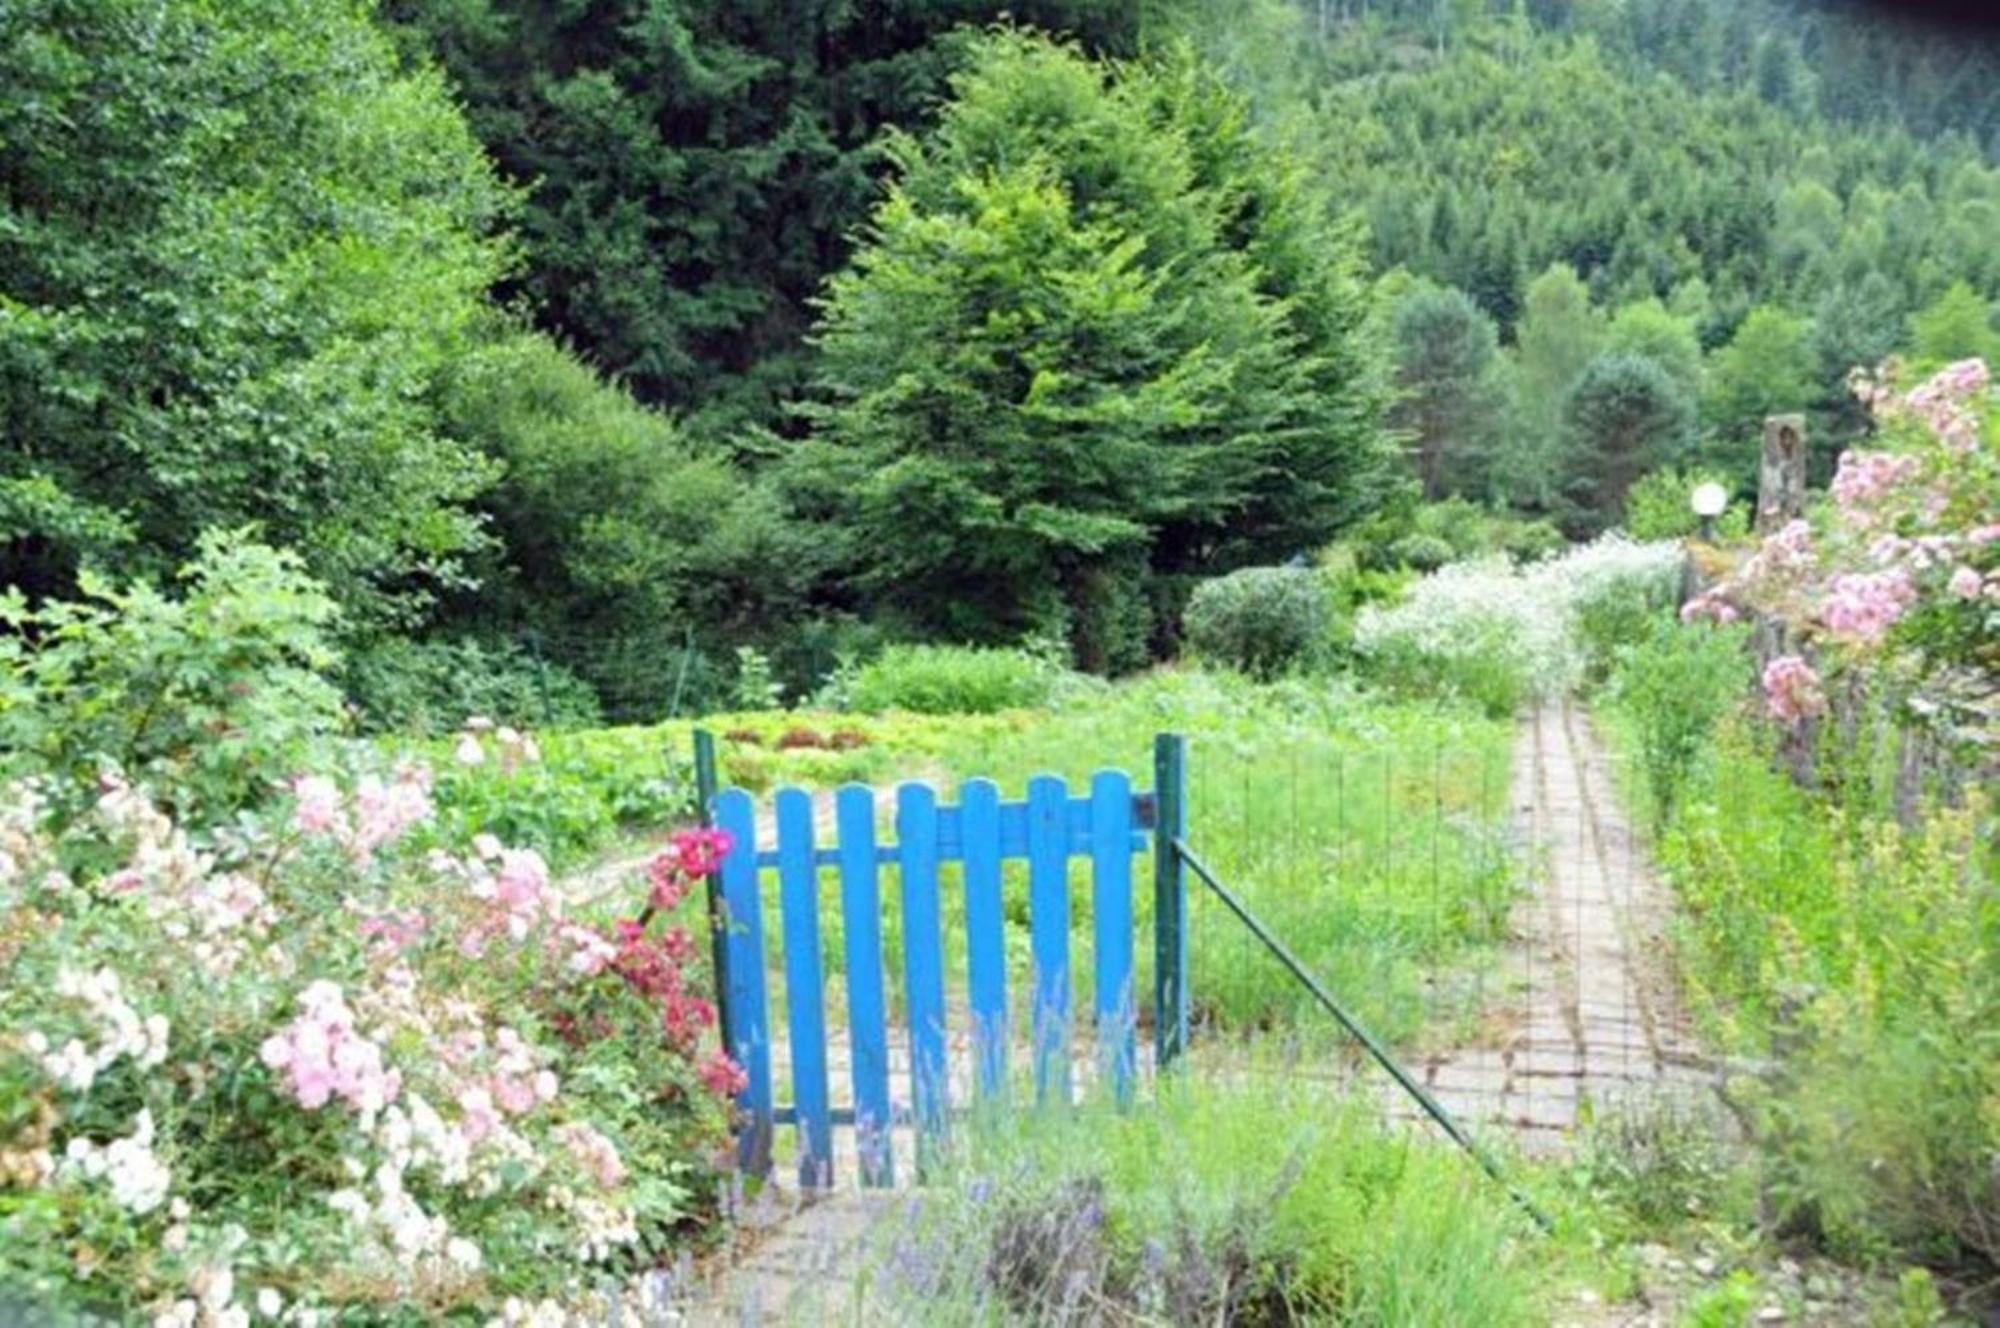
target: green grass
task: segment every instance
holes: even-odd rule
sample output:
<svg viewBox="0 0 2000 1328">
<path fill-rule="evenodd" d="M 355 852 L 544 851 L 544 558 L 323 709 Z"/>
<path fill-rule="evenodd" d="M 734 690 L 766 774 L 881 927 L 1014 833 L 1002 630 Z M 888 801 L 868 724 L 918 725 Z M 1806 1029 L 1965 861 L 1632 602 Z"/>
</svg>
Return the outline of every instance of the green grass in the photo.
<svg viewBox="0 0 2000 1328">
<path fill-rule="evenodd" d="M 1050 712 L 1041 723 L 962 732 L 937 758 L 952 776 L 987 775 L 1019 797 L 1029 776 L 1048 771 L 1079 785 L 1097 768 L 1122 768 L 1150 789 L 1153 735 L 1173 730 L 1189 737 L 1189 843 L 1231 888 L 1382 1034 L 1402 1041 L 1455 1014 L 1450 980 L 1501 932 L 1517 879 L 1504 837 L 1511 726 L 1456 709 L 1383 703 L 1323 682 L 1252 683 L 1232 675 L 1182 671 L 1148 675 Z M 1328 1026 L 1304 994 L 1208 891 L 1191 881 L 1190 988 L 1198 1016 L 1231 1031 Z M 1149 878 L 1138 879 L 1142 997 L 1151 990 Z M 1087 945 L 1087 891 L 1078 868 L 1078 945 Z M 1025 925 L 1025 895 L 1009 918 Z"/>
</svg>

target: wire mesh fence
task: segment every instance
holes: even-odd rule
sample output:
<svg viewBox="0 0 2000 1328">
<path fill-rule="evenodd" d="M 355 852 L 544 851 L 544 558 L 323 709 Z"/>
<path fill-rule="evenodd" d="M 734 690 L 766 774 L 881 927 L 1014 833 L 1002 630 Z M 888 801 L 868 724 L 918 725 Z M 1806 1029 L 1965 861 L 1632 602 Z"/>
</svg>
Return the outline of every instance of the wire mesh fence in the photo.
<svg viewBox="0 0 2000 1328">
<path fill-rule="evenodd" d="M 1581 709 L 1556 705 L 1527 720 L 1506 750 L 1397 749 L 1338 754 L 1328 769 L 1275 772 L 1289 826 L 1303 847 L 1280 862 L 1238 861 L 1231 883 L 1364 1025 L 1395 1049 L 1413 1076 L 1456 1116 L 1490 1139 L 1536 1152 L 1561 1147 L 1594 1115 L 1667 1096 L 1683 1099 L 1710 1080 L 1711 1062 L 1697 1043 L 1673 958 L 1672 910 L 1624 803 L 1634 780 L 1604 748 Z M 1191 989 L 1202 1016 L 1196 1063 L 1212 1074 L 1267 1072 L 1329 1078 L 1346 1090 L 1379 1095 L 1387 1116 L 1415 1120 L 1420 1111 L 1332 1020 L 1271 994 L 1299 990 L 1268 951 L 1212 905 L 1198 910 Z M 1255 812 L 1231 782 L 1273 777 L 1212 757 L 1194 780 L 1194 839 Z"/>
</svg>

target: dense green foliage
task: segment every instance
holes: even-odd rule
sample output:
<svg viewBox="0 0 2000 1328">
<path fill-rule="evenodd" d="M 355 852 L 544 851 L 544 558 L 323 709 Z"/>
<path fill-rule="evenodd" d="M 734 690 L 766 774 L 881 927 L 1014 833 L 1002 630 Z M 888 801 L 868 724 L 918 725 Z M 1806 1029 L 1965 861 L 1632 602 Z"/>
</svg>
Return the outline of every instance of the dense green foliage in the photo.
<svg viewBox="0 0 2000 1328">
<path fill-rule="evenodd" d="M 1805 409 L 1819 469 L 1867 423 L 1841 382 L 1900 344 L 1922 365 L 1993 350 L 2000 188 L 1979 45 L 1765 0 L 1632 5 L 1205 4 L 1054 0 L 1005 7 L 960 0 L 814 11 L 691 0 L 592 0 L 555 10 L 518 0 L 352 0 L 307 23 L 283 0 L 239 6 L 40 0 L 5 16 L 0 114 L 0 582 L 65 595 L 85 560 L 122 576 L 167 574 L 207 528 L 256 522 L 262 539 L 297 551 L 341 607 L 348 687 L 368 724 L 449 727 L 446 660 L 508 709 L 637 719 L 728 702 L 749 647 L 789 697 L 890 639 L 1063 640 L 1075 664 L 1114 672 L 1169 654 L 1196 580 L 1305 553 L 1382 512 L 1359 563 L 1430 568 L 1470 550 L 1450 521 L 1415 530 L 1386 463 L 1399 432 L 1418 494 L 1515 508 L 1583 535 L 1619 518 L 1642 471 L 1699 464 L 1743 487 L 1763 415 Z"/>
<path fill-rule="evenodd" d="M 1691 395 L 1702 387 L 1687 334 L 1715 353 L 1700 420 L 1711 458 L 1744 481 L 1763 413 L 1808 411 L 1820 474 L 1864 422 L 1842 385 L 1849 367 L 1873 364 L 1902 341 L 1908 320 L 1935 330 L 1936 358 L 1963 357 L 1992 337 L 1992 303 L 2000 289 L 1991 238 L 2000 228 L 2000 172 L 1993 163 L 1994 99 L 1977 81 L 1994 64 L 1993 44 L 1900 26 L 1879 5 L 1839 18 L 1792 4 L 1697 0 L 1658 5 L 1437 5 L 1390 2 L 1353 21 L 1295 25 L 1290 40 L 1243 62 L 1246 77 L 1311 102 L 1320 159 L 1368 215 L 1377 261 L 1465 291 L 1496 319 L 1509 346 L 1513 414 L 1491 483 L 1497 496 L 1541 508 L 1561 489 L 1559 416 L 1579 373 L 1605 345 L 1653 357 Z M 1976 127 L 1983 144 L 1940 130 L 1949 123 Z M 1961 90 L 1961 100 L 1941 99 L 1933 74 Z M 1786 69 L 1786 93 L 1764 75 Z"/>
<path fill-rule="evenodd" d="M 1040 705 L 1049 699 L 1061 673 L 1061 667 L 1018 650 L 906 645 L 890 647 L 857 671 L 849 700 L 852 709 L 864 712 L 903 710 L 926 714 L 989 714 L 1012 708 Z"/>
<path fill-rule="evenodd" d="M 723 456 L 687 441 L 667 417 L 638 405 L 542 338 L 516 335 L 460 359 L 443 394 L 445 419 L 452 432 L 483 447 L 502 467 L 499 480 L 481 497 L 478 507 L 502 548 L 481 570 L 479 589 L 453 597 L 450 617 L 471 632 L 507 633 L 519 647 L 538 650 L 588 681 L 614 717 L 656 717 L 672 703 L 690 634 L 699 633 L 711 656 L 725 656 L 724 641 L 751 638 L 797 614 L 819 559 L 807 534 L 791 523 L 771 489 L 751 483 Z M 712 679 L 697 678 L 705 702 L 717 699 Z"/>
<path fill-rule="evenodd" d="M 403 72 L 359 1 L 252 0 L 238 5 L 41 0 L 0 10 L 0 505 L 0 581 L 36 594 L 68 592 L 81 561 L 126 573 L 170 570 L 205 528 L 258 522 L 266 539 L 293 547 L 363 627 L 406 622 L 439 588 L 456 582 L 485 537 L 464 504 L 490 477 L 490 466 L 439 428 L 433 390 L 438 374 L 476 336 L 485 292 L 504 270 L 506 247 L 489 233 L 508 199 L 437 75 Z"/>
<path fill-rule="evenodd" d="M 1629 489 L 1645 472 L 1667 465 L 1681 454 L 1692 432 L 1693 403 L 1659 364 L 1645 355 L 1609 351 L 1593 359 L 1571 386 L 1565 408 L 1565 420 L 1581 506 L 1606 525 L 1622 515 Z"/>
<path fill-rule="evenodd" d="M 1145 659 L 1162 619 L 1154 605 L 1177 575 L 1297 552 L 1353 516 L 1368 493 L 1378 450 L 1372 364 L 1358 331 L 1365 307 L 1352 243 L 1292 155 L 1259 139 L 1239 102 L 1183 54 L 1156 68 L 1103 69 L 1068 48 L 1001 31 L 978 44 L 933 137 L 896 142 L 899 175 L 851 269 L 833 279 L 820 338 L 818 432 L 799 459 L 800 482 L 848 539 L 857 579 L 878 611 L 929 633 L 987 641 L 1046 631 L 1066 638 L 1087 668 L 1128 667 Z"/>
<path fill-rule="evenodd" d="M 1713 739 L 1722 720 L 1743 701 L 1747 661 L 1741 632 L 1691 629 L 1657 616 L 1647 624 L 1643 635 L 1619 651 L 1609 679 L 1608 697 L 1627 719 L 1630 743 L 1638 756 L 1656 835 L 1669 824 L 1684 788 L 1713 749 Z"/>
<path fill-rule="evenodd" d="M 886 164 L 876 137 L 887 125 L 915 129 L 930 114 L 961 49 L 961 26 L 999 18 L 1078 36 L 1096 50 L 1128 54 L 1137 43 L 1137 6 L 1130 0 L 1032 0 L 799 6 L 736 0 L 593 0 L 553 7 L 533 0 L 383 0 L 382 9 L 418 60 L 435 57 L 458 86 L 472 127 L 504 173 L 527 190 L 519 221 L 525 265 L 504 289 L 525 296 L 540 323 L 653 405 L 693 411 L 697 431 L 745 447 L 744 426 L 779 424 L 782 403 L 809 371 L 803 344 L 821 282 L 846 259 L 853 230 L 871 211 Z"/>
<path fill-rule="evenodd" d="M 1396 304 L 1393 326 L 1398 398 L 1390 419 L 1410 435 L 1409 445 L 1425 500 L 1437 500 L 1450 493 L 1477 492 L 1492 461 L 1490 454 L 1500 417 L 1496 407 L 1497 336 L 1492 320 L 1461 291 L 1419 286 Z"/>
<path fill-rule="evenodd" d="M 1649 734 L 1679 731 L 1693 719 L 1687 690 L 1637 680 L 1618 692 L 1615 727 L 1628 751 L 1644 755 L 1646 793 L 1666 813 L 1656 849 L 1684 908 L 1682 967 L 1712 1037 L 1771 1061 L 1771 1071 L 1734 1094 L 1755 1132 L 1763 1213 L 1775 1230 L 1863 1259 L 1899 1256 L 1987 1273 L 2000 1259 L 1991 1217 L 2000 1198 L 1990 1160 L 2000 1143 L 1992 1105 L 2000 1088 L 2000 958 L 1990 803 L 1977 791 L 1960 806 L 1925 806 L 1903 824 L 1865 771 L 1880 760 L 1870 723 L 1857 750 L 1832 754 L 1847 775 L 1819 791 L 1799 787 L 1772 754 L 1770 735 L 1753 722 L 1721 723 L 1711 706 L 1701 758 L 1660 769 Z M 1713 646 L 1686 644 L 1673 671 L 1684 675 Z M 1669 790 L 1651 782 L 1668 773 Z"/>
</svg>

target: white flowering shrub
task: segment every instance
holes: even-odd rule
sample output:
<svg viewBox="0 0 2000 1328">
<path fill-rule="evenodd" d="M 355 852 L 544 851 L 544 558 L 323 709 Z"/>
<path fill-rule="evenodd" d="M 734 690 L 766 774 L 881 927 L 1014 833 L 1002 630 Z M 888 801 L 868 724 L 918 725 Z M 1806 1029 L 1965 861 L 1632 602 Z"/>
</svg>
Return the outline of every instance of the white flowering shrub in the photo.
<svg viewBox="0 0 2000 1328">
<path fill-rule="evenodd" d="M 701 1202 L 740 1071 L 709 1044 L 712 1019 L 691 934 L 674 917 L 726 844 L 707 831 L 683 834 L 650 865 L 655 924 L 572 914 L 538 854 L 481 835 L 468 844 L 437 846 L 428 773 L 411 766 L 388 772 L 302 775 L 268 804 L 213 825 L 178 824 L 144 788 L 107 773 L 80 812 L 45 779 L 0 786 L 0 1313 L 23 1306 L 36 1323 L 86 1311 L 165 1325 L 523 1320 L 552 1304 L 576 1305 L 643 1270 Z"/>
<path fill-rule="evenodd" d="M 1682 554 L 1673 542 L 1636 543 L 1614 532 L 1554 558 L 1519 566 L 1498 555 L 1449 565 L 1415 582 L 1399 603 L 1364 607 L 1355 625 L 1355 647 L 1373 676 L 1395 691 L 1463 698 L 1496 715 L 1507 715 L 1532 698 L 1558 695 L 1582 682 L 1596 660 L 1642 631 L 1647 617 L 1673 604 Z"/>
</svg>

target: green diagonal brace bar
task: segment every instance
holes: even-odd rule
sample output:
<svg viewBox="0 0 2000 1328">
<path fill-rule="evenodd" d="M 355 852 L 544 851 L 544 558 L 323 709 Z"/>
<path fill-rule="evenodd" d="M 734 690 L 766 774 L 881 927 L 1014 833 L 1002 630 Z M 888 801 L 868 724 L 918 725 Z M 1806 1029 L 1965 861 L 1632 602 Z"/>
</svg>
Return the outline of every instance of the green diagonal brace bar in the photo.
<svg viewBox="0 0 2000 1328">
<path fill-rule="evenodd" d="M 1226 888 L 1178 835 L 1171 840 L 1174 851 L 1335 1019 L 1351 1034 L 1462 1150 L 1474 1158 L 1490 1177 L 1502 1185 L 1517 1204 L 1527 1212 L 1544 1232 L 1553 1230 L 1551 1219 L 1523 1192 L 1510 1181 L 1496 1159 L 1461 1127 L 1449 1111 L 1420 1084 L 1382 1043 L 1342 1006 L 1275 935 L 1272 934 L 1241 900 Z"/>
</svg>

